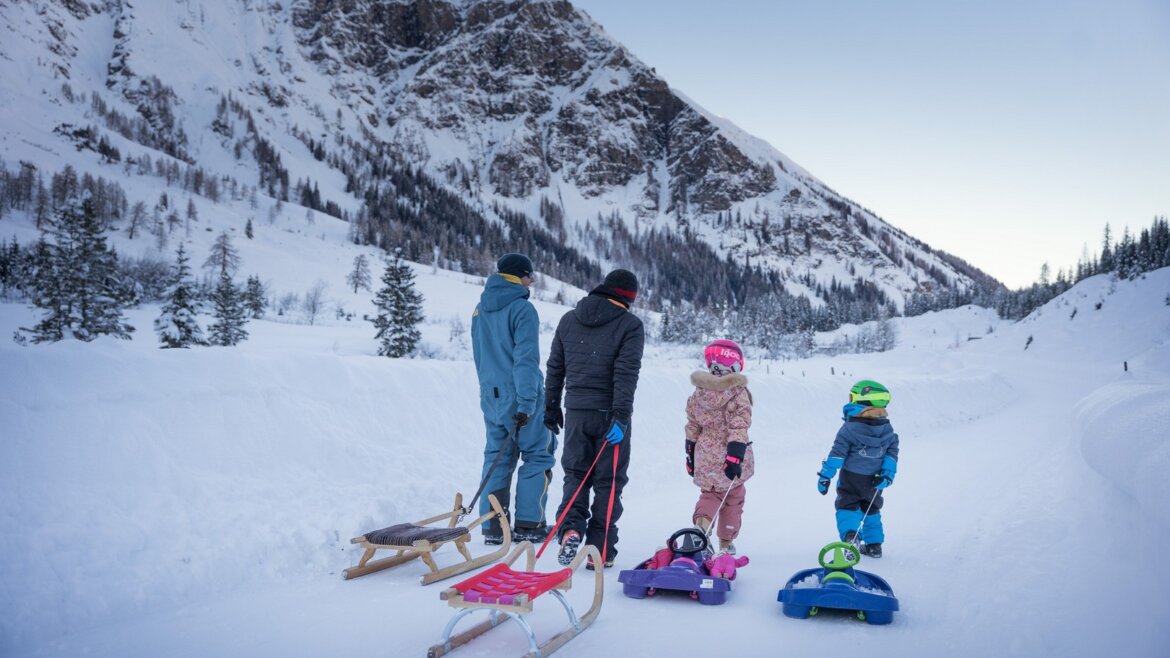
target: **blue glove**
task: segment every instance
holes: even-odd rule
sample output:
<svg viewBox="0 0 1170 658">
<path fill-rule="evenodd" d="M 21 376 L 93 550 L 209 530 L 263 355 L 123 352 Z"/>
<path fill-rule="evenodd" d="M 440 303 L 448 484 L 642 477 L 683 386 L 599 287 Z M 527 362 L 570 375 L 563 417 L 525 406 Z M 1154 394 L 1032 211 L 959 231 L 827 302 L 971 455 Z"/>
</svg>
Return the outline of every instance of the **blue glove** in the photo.
<svg viewBox="0 0 1170 658">
<path fill-rule="evenodd" d="M 826 495 L 829 487 L 831 483 L 831 479 L 823 476 L 818 479 L 817 486 L 818 490 L 821 495 Z"/>
<path fill-rule="evenodd" d="M 605 436 L 605 440 L 611 445 L 615 445 L 623 441 L 626 437 L 628 433 L 628 419 L 625 423 L 615 417 L 612 422 L 611 426 Z"/>
<path fill-rule="evenodd" d="M 831 457 L 822 462 L 822 468 L 818 473 L 819 476 L 817 486 L 818 490 L 821 495 L 827 494 L 832 478 L 836 475 L 837 471 L 844 463 L 844 459 L 840 457 Z"/>
<path fill-rule="evenodd" d="M 893 483 L 897 469 L 897 460 L 887 454 L 883 459 L 882 470 L 874 476 L 875 480 L 875 488 L 880 491 L 883 490 Z"/>
</svg>

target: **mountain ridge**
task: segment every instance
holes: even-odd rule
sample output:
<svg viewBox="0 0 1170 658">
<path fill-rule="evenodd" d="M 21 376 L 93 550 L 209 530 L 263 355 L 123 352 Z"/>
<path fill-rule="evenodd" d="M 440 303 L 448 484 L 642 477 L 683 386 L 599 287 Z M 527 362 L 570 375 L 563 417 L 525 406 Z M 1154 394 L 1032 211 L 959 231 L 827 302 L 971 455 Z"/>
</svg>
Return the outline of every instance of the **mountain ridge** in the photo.
<svg viewBox="0 0 1170 658">
<path fill-rule="evenodd" d="M 522 213 L 561 242 L 604 267 L 631 264 L 633 248 L 616 248 L 613 235 L 594 235 L 620 222 L 634 242 L 651 231 L 710 246 L 703 268 L 734 267 L 724 284 L 757 269 L 787 294 L 808 294 L 817 305 L 833 286 L 870 284 L 897 307 L 914 291 L 999 285 L 974 267 L 930 248 L 829 188 L 774 147 L 711 114 L 662 80 L 585 14 L 563 0 L 394 0 L 304 0 L 287 4 L 241 0 L 220 4 L 193 0 L 168 6 L 124 1 L 45 0 L 36 4 L 37 16 L 21 15 L 17 5 L 2 8 L 9 24 L 40 20 L 54 75 L 147 122 L 158 138 L 134 143 L 248 182 L 248 156 L 259 169 L 270 151 L 280 158 L 288 190 L 270 186 L 269 192 L 297 204 L 295 180 L 310 182 L 351 222 L 368 203 L 368 189 L 387 186 L 375 162 L 348 169 L 330 163 L 358 161 L 356 145 L 431 177 L 464 199 L 489 222 L 505 225 L 501 212 Z M 250 111 L 246 141 L 221 119 L 211 100 L 228 98 Z M 665 304 L 688 301 L 672 281 L 650 274 Z M 745 291 L 731 289 L 707 303 L 738 303 Z M 184 57 L 198 60 L 199 68 L 175 63 Z M 93 59 L 103 52 L 100 73 Z M 20 55 L 6 47 L 9 60 Z"/>
</svg>

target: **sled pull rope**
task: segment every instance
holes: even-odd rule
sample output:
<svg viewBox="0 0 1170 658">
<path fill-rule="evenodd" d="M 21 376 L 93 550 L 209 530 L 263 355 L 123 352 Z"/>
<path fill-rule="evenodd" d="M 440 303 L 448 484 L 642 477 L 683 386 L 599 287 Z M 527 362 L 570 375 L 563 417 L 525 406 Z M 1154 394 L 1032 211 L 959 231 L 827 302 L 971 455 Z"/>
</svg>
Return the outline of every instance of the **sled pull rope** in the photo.
<svg viewBox="0 0 1170 658">
<path fill-rule="evenodd" d="M 717 520 L 725 504 L 727 498 L 731 490 L 739 480 L 738 476 L 728 488 L 723 497 L 716 511 L 711 520 L 711 523 L 705 535 L 709 546 L 711 539 L 711 534 L 717 527 Z"/>
<path fill-rule="evenodd" d="M 462 509 L 457 522 L 461 522 L 463 518 L 473 511 L 476 503 L 482 492 L 504 453 L 506 448 L 511 449 L 510 443 L 519 443 L 515 440 L 518 435 L 521 426 L 518 421 L 513 431 L 508 435 L 490 466 L 488 470 L 484 475 L 470 503 Z M 504 518 L 501 522 L 508 523 L 508 519 Z"/>
<path fill-rule="evenodd" d="M 875 492 L 868 505 L 859 524 L 855 540 L 859 546 L 862 540 L 862 531 L 866 519 L 878 494 L 881 492 L 875 488 Z"/>
<path fill-rule="evenodd" d="M 557 535 L 557 531 L 570 510 L 575 500 L 586 482 L 590 482 L 590 476 L 594 468 L 598 462 L 605 448 L 602 448 L 597 454 L 578 487 L 569 500 L 556 523 L 536 553 L 536 558 L 539 559 L 552 538 Z"/>
<path fill-rule="evenodd" d="M 601 556 L 602 565 L 595 565 L 599 571 L 604 568 L 608 545 L 608 536 L 611 523 L 613 509 L 616 489 L 616 482 L 619 457 L 619 448 L 620 444 L 614 444 L 613 467 L 613 473 L 607 510 L 606 527 Z"/>
</svg>

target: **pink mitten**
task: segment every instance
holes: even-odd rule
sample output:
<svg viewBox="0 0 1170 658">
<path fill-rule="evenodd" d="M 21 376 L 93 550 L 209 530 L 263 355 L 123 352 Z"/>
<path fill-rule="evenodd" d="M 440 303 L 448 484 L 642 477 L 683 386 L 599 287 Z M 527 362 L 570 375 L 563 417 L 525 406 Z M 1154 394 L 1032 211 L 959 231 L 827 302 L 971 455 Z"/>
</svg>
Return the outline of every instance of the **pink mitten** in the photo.
<svg viewBox="0 0 1170 658">
<path fill-rule="evenodd" d="M 709 573 L 713 576 L 734 580 L 739 567 L 745 566 L 751 561 L 745 556 L 737 558 L 727 553 L 722 553 L 707 559 L 705 565 Z"/>
</svg>

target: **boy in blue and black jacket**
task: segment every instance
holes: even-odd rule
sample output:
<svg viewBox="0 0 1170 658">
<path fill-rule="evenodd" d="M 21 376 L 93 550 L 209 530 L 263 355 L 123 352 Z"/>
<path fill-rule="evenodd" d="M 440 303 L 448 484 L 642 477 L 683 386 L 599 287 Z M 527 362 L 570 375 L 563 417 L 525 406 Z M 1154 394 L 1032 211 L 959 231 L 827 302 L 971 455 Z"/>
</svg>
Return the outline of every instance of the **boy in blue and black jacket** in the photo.
<svg viewBox="0 0 1170 658">
<path fill-rule="evenodd" d="M 825 496 L 834 475 L 840 470 L 835 503 L 838 532 L 843 541 L 860 545 L 861 553 L 871 557 L 881 557 L 884 534 L 880 512 L 884 503 L 882 491 L 894 481 L 899 453 L 899 437 L 892 427 L 885 409 L 891 398 L 887 388 L 873 380 L 861 380 L 850 389 L 850 402 L 843 407 L 844 423 L 836 435 L 832 448 L 818 475 L 818 491 Z"/>
</svg>

